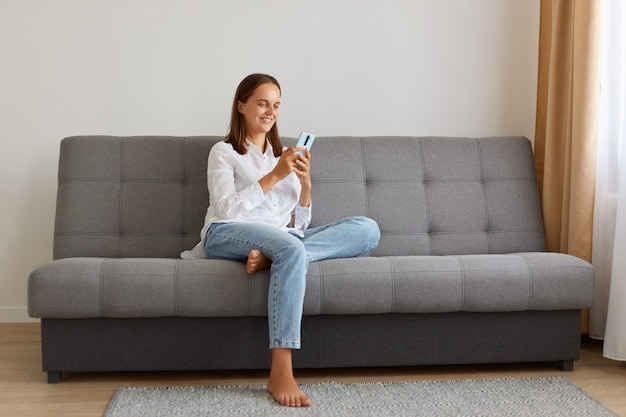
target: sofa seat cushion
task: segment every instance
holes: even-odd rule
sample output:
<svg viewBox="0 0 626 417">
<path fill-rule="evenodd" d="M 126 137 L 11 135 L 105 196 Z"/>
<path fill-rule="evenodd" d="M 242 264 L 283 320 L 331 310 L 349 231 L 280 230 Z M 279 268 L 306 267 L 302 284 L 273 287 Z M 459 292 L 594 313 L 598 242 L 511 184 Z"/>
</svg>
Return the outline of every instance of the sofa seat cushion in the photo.
<svg viewBox="0 0 626 417">
<path fill-rule="evenodd" d="M 309 267 L 305 314 L 360 314 L 395 313 L 495 312 L 538 310 L 567 310 L 591 307 L 594 271 L 591 265 L 573 256 L 563 254 L 539 252 L 501 255 L 423 256 L 402 256 L 382 258 L 365 258 L 333 260 L 313 264 Z"/>
<path fill-rule="evenodd" d="M 391 313 L 498 312 L 533 310 L 571 310 L 591 307 L 593 294 L 593 266 L 571 255 L 536 252 L 500 255 L 420 256 L 365 257 L 314 262 L 309 267 L 304 308 L 304 315 L 380 314 Z M 229 261 L 131 258 L 67 258 L 47 263 L 32 272 L 29 281 L 29 313 L 32 317 L 76 319 L 80 318 L 193 317 L 220 317 L 263 316 L 267 314 L 268 270 L 247 276 L 244 264 Z"/>
</svg>

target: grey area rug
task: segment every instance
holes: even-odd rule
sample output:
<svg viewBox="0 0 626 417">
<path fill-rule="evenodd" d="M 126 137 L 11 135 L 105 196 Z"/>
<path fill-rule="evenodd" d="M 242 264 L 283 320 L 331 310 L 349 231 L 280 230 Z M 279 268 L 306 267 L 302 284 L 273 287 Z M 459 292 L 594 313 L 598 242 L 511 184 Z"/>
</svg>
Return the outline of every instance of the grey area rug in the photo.
<svg viewBox="0 0 626 417">
<path fill-rule="evenodd" d="M 347 416 L 370 417 L 401 416 L 548 416 L 552 417 L 599 416 L 616 416 L 598 402 L 563 377 L 550 378 L 434 381 L 396 383 L 383 383 L 343 384 L 330 382 L 300 386 L 313 402 L 311 407 L 298 409 L 283 407 L 277 404 L 262 386 L 135 388 L 121 388 L 116 390 L 104 417 L 226 416 L 230 417 L 247 416 L 251 417 L 264 416 L 304 416 L 343 417 Z"/>
</svg>

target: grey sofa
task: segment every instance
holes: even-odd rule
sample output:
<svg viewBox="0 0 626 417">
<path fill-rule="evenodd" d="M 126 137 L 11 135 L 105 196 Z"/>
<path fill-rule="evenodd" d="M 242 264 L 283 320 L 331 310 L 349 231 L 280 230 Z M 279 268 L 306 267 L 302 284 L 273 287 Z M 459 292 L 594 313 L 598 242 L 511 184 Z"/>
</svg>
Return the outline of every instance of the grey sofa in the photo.
<svg viewBox="0 0 626 417">
<path fill-rule="evenodd" d="M 368 256 L 311 263 L 308 271 L 302 334 L 303 348 L 294 354 L 295 367 L 349 367 L 526 362 L 552 362 L 564 370 L 572 370 L 580 348 L 580 309 L 591 307 L 594 273 L 591 265 L 573 256 L 546 252 L 531 143 L 524 137 L 472 138 L 419 137 L 319 137 L 313 146 L 313 226 L 351 215 L 366 215 L 378 221 L 382 234 L 379 246 Z M 50 383 L 61 381 L 63 372 L 258 369 L 270 367 L 266 317 L 267 271 L 248 276 L 242 263 L 217 260 L 181 260 L 179 254 L 197 244 L 207 205 L 206 164 L 209 149 L 221 137 L 130 137 L 90 136 L 66 138 L 61 142 L 53 255 L 54 260 L 35 269 L 29 277 L 28 304 L 30 316 L 41 318 L 43 365 Z M 294 139 L 284 138 L 285 145 L 294 145 Z"/>
</svg>

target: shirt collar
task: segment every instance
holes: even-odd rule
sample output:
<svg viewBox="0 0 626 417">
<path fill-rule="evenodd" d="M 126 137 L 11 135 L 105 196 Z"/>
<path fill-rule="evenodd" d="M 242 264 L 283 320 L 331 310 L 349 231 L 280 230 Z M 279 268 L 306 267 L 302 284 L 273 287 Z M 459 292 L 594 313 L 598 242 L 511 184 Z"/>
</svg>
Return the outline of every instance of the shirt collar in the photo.
<svg viewBox="0 0 626 417">
<path fill-rule="evenodd" d="M 245 141 L 248 150 L 253 149 L 260 154 L 263 154 L 262 149 L 250 141 L 246 138 Z M 273 148 L 270 141 L 266 138 L 266 148 L 265 153 L 272 152 L 273 154 Z"/>
</svg>

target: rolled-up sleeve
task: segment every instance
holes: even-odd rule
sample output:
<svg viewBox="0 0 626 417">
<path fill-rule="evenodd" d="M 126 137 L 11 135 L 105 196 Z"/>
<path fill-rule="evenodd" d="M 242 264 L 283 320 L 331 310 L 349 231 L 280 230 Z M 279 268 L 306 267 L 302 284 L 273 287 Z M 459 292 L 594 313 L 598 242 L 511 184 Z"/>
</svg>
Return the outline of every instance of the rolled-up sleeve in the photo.
<svg viewBox="0 0 626 417">
<path fill-rule="evenodd" d="M 311 221 L 311 209 L 312 203 L 307 207 L 303 207 L 298 204 L 294 209 L 295 221 L 294 228 L 300 230 L 305 230 L 309 225 Z"/>
</svg>

